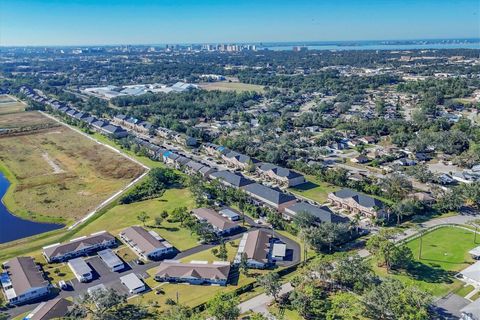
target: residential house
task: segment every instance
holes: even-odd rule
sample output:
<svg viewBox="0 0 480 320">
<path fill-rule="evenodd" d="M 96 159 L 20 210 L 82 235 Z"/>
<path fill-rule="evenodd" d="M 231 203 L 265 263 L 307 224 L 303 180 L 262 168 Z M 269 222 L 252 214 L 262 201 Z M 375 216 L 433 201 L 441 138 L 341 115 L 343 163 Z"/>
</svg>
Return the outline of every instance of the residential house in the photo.
<svg viewBox="0 0 480 320">
<path fill-rule="evenodd" d="M 73 302 L 70 301 L 64 298 L 55 298 L 44 302 L 40 303 L 37 307 L 24 318 L 24 320 L 42 320 L 59 319 L 63 319 L 69 312 L 73 306 Z"/>
<path fill-rule="evenodd" d="M 105 134 L 108 135 L 112 136 L 116 138 L 122 138 L 127 136 L 128 134 L 128 132 L 124 129 L 122 127 L 110 124 L 108 124 L 102 127 L 101 127 L 100 131 Z"/>
<path fill-rule="evenodd" d="M 198 220 L 206 222 L 211 225 L 214 231 L 218 235 L 222 235 L 231 234 L 239 231 L 240 227 L 238 224 L 224 217 L 214 210 L 209 208 L 198 208 L 191 211 Z"/>
<path fill-rule="evenodd" d="M 145 260 L 156 260 L 175 251 L 175 249 L 169 242 L 162 238 L 154 231 L 149 231 L 139 226 L 132 226 L 123 230 L 119 235 L 123 242 L 128 246 L 141 258 Z"/>
<path fill-rule="evenodd" d="M 205 166 L 201 163 L 197 162 L 193 160 L 190 161 L 185 164 L 185 172 L 190 175 L 194 175 L 200 173 L 200 170 Z"/>
<path fill-rule="evenodd" d="M 44 247 L 43 248 L 43 254 L 48 263 L 65 261 L 72 258 L 92 253 L 104 249 L 116 246 L 116 238 L 106 231 L 99 231 L 101 232 L 94 233 L 89 236 L 85 236 L 73 239 L 66 243 L 62 244 L 58 243 Z"/>
<path fill-rule="evenodd" d="M 357 213 L 367 217 L 383 217 L 384 213 L 383 207 L 384 207 L 383 202 L 377 199 L 361 193 L 359 193 L 351 189 L 345 188 L 339 191 L 330 193 L 328 196 L 328 200 L 334 205 L 343 209 L 345 209 L 352 213 Z"/>
<path fill-rule="evenodd" d="M 4 293 L 5 298 L 8 303 L 14 305 L 22 304 L 48 295 L 50 291 L 50 283 L 44 276 L 43 272 L 39 266 L 37 265 L 32 257 L 16 257 L 3 263 L 3 271 L 0 275 L 0 280 Z"/>
<path fill-rule="evenodd" d="M 308 203 L 308 202 L 301 201 L 294 204 L 290 206 L 285 208 L 284 215 L 285 218 L 290 219 L 292 218 L 301 212 L 307 213 L 315 217 L 319 222 L 338 223 L 345 223 L 349 222 L 349 219 L 336 214 L 329 209 L 328 207 L 324 206 L 319 207 Z"/>
<path fill-rule="evenodd" d="M 226 162 L 227 166 L 242 170 L 246 170 L 249 166 L 254 165 L 254 166 L 259 163 L 259 161 L 249 156 L 238 153 L 234 151 L 230 151 L 229 153 L 222 155 L 222 159 Z"/>
<path fill-rule="evenodd" d="M 238 247 L 237 253 L 235 258 L 234 263 L 238 264 L 242 261 L 242 256 L 246 256 L 248 268 L 254 268 L 263 269 L 269 267 L 272 263 L 271 252 L 273 243 L 273 239 L 270 233 L 265 230 L 260 229 L 246 233 L 244 233 Z"/>
<path fill-rule="evenodd" d="M 294 196 L 287 194 L 275 189 L 273 189 L 257 183 L 253 183 L 245 186 L 243 188 L 245 192 L 255 199 L 273 208 L 274 208 L 280 212 L 284 211 L 286 207 L 293 205 L 297 200 Z"/>
<path fill-rule="evenodd" d="M 353 158 L 350 160 L 354 163 L 357 163 L 362 164 L 366 163 L 370 161 L 370 159 L 364 155 L 360 155 L 358 156 Z"/>
<path fill-rule="evenodd" d="M 253 181 L 246 178 L 243 175 L 235 173 L 225 170 L 221 171 L 217 171 L 210 174 L 209 177 L 212 179 L 217 179 L 223 184 L 227 186 L 236 188 L 240 188 L 253 183 Z"/>
<path fill-rule="evenodd" d="M 302 175 L 294 171 L 281 167 L 268 163 L 264 163 L 257 167 L 257 172 L 263 177 L 274 181 L 280 185 L 288 187 L 293 187 L 305 183 L 305 177 Z"/>
<path fill-rule="evenodd" d="M 214 285 L 220 285 L 224 286 L 227 284 L 231 267 L 229 262 L 218 262 L 208 263 L 200 262 L 184 263 L 174 260 L 165 260 L 160 265 L 155 276 L 155 280 L 162 282 L 186 282 L 190 284 L 197 285 L 207 284 Z"/>
</svg>

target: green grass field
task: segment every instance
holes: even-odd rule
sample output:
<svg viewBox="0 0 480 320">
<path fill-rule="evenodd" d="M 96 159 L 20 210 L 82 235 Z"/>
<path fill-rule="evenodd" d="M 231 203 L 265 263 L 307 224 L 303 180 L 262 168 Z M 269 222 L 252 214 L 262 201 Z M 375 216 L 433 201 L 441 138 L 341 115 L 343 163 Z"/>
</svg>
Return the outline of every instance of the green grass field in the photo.
<svg viewBox="0 0 480 320">
<path fill-rule="evenodd" d="M 406 244 L 412 250 L 415 260 L 414 266 L 407 272 L 395 273 L 387 274 L 385 268 L 379 268 L 373 260 L 374 268 L 379 275 L 393 277 L 397 278 L 405 283 L 417 286 L 424 290 L 430 291 L 434 296 L 441 297 L 452 291 L 459 290 L 463 285 L 463 283 L 455 279 L 454 275 L 465 268 L 474 261 L 467 252 L 480 244 L 480 237 L 477 241 L 477 245 L 473 241 L 473 233 L 463 229 L 455 227 L 444 227 L 423 235 L 422 246 L 422 254 L 421 259 L 418 258 L 420 241 L 418 238 L 411 241 Z"/>
<path fill-rule="evenodd" d="M 198 245 L 197 239 L 188 229 L 180 227 L 179 223 L 171 223 L 165 220 L 160 227 L 151 227 L 154 223 L 154 218 L 159 215 L 164 210 L 170 213 L 174 208 L 181 207 L 193 208 L 194 204 L 194 199 L 188 189 L 167 189 L 162 197 L 130 204 L 116 206 L 108 211 L 100 217 L 81 230 L 77 235 L 85 235 L 102 230 L 107 230 L 114 234 L 118 234 L 123 229 L 129 226 L 142 224 L 137 218 L 140 212 L 145 212 L 151 217 L 146 223 L 147 228 L 151 228 L 168 241 L 178 249 L 182 251 Z"/>
<path fill-rule="evenodd" d="M 233 91 L 240 92 L 253 91 L 261 93 L 265 92 L 264 86 L 259 85 L 236 82 L 220 81 L 222 82 L 209 82 L 201 84 L 200 85 L 201 88 L 209 91 L 213 90 L 228 91 Z"/>
<path fill-rule="evenodd" d="M 319 180 L 313 176 L 307 175 L 306 178 L 308 182 L 304 184 L 294 187 L 289 188 L 288 190 L 295 194 L 302 196 L 315 201 L 319 203 L 323 203 L 327 201 L 328 193 L 337 191 L 341 188 L 327 183 Z"/>
</svg>

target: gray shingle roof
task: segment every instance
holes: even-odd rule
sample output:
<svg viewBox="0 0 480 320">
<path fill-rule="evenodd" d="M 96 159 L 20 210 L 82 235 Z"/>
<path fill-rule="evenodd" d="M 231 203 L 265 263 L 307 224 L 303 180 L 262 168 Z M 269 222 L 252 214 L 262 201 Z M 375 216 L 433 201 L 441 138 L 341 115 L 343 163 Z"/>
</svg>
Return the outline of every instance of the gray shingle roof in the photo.
<svg viewBox="0 0 480 320">
<path fill-rule="evenodd" d="M 220 171 L 210 174 L 210 176 L 216 178 L 220 179 L 233 186 L 238 187 L 242 187 L 253 183 L 254 182 L 248 179 L 247 179 L 241 175 L 233 173 L 229 171 L 223 170 L 225 171 Z"/>
<path fill-rule="evenodd" d="M 329 208 L 324 206 L 320 207 L 312 205 L 306 202 L 298 202 L 287 208 L 287 211 L 290 210 L 297 214 L 301 212 L 306 212 L 312 215 L 321 221 L 321 222 L 340 223 L 348 222 L 348 218 L 339 216 L 332 212 Z"/>
<path fill-rule="evenodd" d="M 257 183 L 253 183 L 248 185 L 244 187 L 244 190 L 250 193 L 255 195 L 260 198 L 274 203 L 278 205 L 287 202 L 297 199 L 294 196 L 286 194 L 280 191 L 261 185 Z"/>
<path fill-rule="evenodd" d="M 360 205 L 367 208 L 372 208 L 376 207 L 381 208 L 384 206 L 383 202 L 375 198 L 366 195 L 347 188 L 345 188 L 339 191 L 335 192 L 334 191 L 334 195 L 340 198 L 345 199 L 351 198 Z"/>
</svg>

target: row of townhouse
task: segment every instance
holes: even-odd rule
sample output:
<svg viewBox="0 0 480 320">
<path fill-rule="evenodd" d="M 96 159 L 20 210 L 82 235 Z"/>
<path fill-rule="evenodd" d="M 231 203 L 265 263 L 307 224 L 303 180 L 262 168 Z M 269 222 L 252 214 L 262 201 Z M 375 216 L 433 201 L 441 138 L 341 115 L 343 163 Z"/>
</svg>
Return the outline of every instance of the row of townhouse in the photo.
<svg viewBox="0 0 480 320">
<path fill-rule="evenodd" d="M 236 169 L 246 171 L 246 170 L 250 171 L 254 170 L 257 175 L 263 179 L 272 181 L 281 186 L 288 187 L 293 187 L 305 183 L 306 181 L 304 176 L 292 170 L 269 163 L 263 163 L 254 158 L 228 149 L 228 148 L 210 143 L 207 143 L 202 146 L 204 152 L 205 152 L 209 155 L 219 157 L 223 159 L 227 166 Z"/>
<path fill-rule="evenodd" d="M 382 201 L 378 199 L 356 191 L 348 188 L 345 188 L 338 191 L 330 193 L 328 196 L 328 201 L 337 208 L 346 210 L 352 214 L 358 214 L 365 217 L 372 218 L 383 218 L 385 215 L 385 205 Z"/>
<path fill-rule="evenodd" d="M 127 131 L 120 127 L 112 124 L 106 120 L 98 118 L 87 113 L 78 110 L 72 107 L 67 104 L 54 99 L 44 97 L 36 93 L 36 91 L 29 87 L 23 86 L 20 90 L 21 93 L 26 94 L 27 97 L 37 102 L 44 104 L 56 112 L 85 123 L 90 126 L 95 130 L 103 134 L 114 136 L 116 138 L 122 138 L 128 135 Z"/>
<path fill-rule="evenodd" d="M 317 217 L 320 221 L 337 222 L 346 222 L 345 218 L 337 215 L 326 207 L 320 207 L 309 204 L 305 202 L 299 202 L 297 198 L 280 190 L 262 185 L 244 177 L 243 175 L 226 170 L 219 171 L 171 151 L 166 151 L 163 155 L 163 160 L 166 164 L 185 171 L 190 174 L 200 174 L 205 178 L 212 180 L 217 180 L 224 185 L 228 187 L 239 188 L 245 191 L 251 197 L 251 201 L 257 205 L 264 205 L 272 208 L 283 214 L 285 218 L 289 219 L 300 211 L 305 211 Z M 303 204 L 300 206 L 293 206 L 298 203 Z"/>
<path fill-rule="evenodd" d="M 128 128 L 143 134 L 147 134 L 147 135 L 151 132 L 155 130 L 155 128 L 153 124 L 147 121 L 142 121 L 138 119 L 121 114 L 120 114 L 113 116 L 113 122 L 114 122 L 119 125 L 124 126 Z"/>
</svg>

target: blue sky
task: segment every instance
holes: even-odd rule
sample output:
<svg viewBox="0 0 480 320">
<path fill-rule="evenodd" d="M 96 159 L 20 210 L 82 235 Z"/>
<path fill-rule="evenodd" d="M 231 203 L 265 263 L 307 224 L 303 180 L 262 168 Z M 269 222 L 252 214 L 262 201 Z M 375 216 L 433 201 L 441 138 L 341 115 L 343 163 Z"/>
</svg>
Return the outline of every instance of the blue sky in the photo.
<svg viewBox="0 0 480 320">
<path fill-rule="evenodd" d="M 438 38 L 480 38 L 480 0 L 318 0 L 314 1 L 294 0 L 245 0 L 217 1 L 187 0 L 151 1 L 137 0 L 128 1 L 118 0 L 77 1 L 67 0 L 0 0 L 0 45 L 55 45 L 102 44 L 159 44 L 170 43 L 303 41 L 365 40 Z"/>
</svg>

